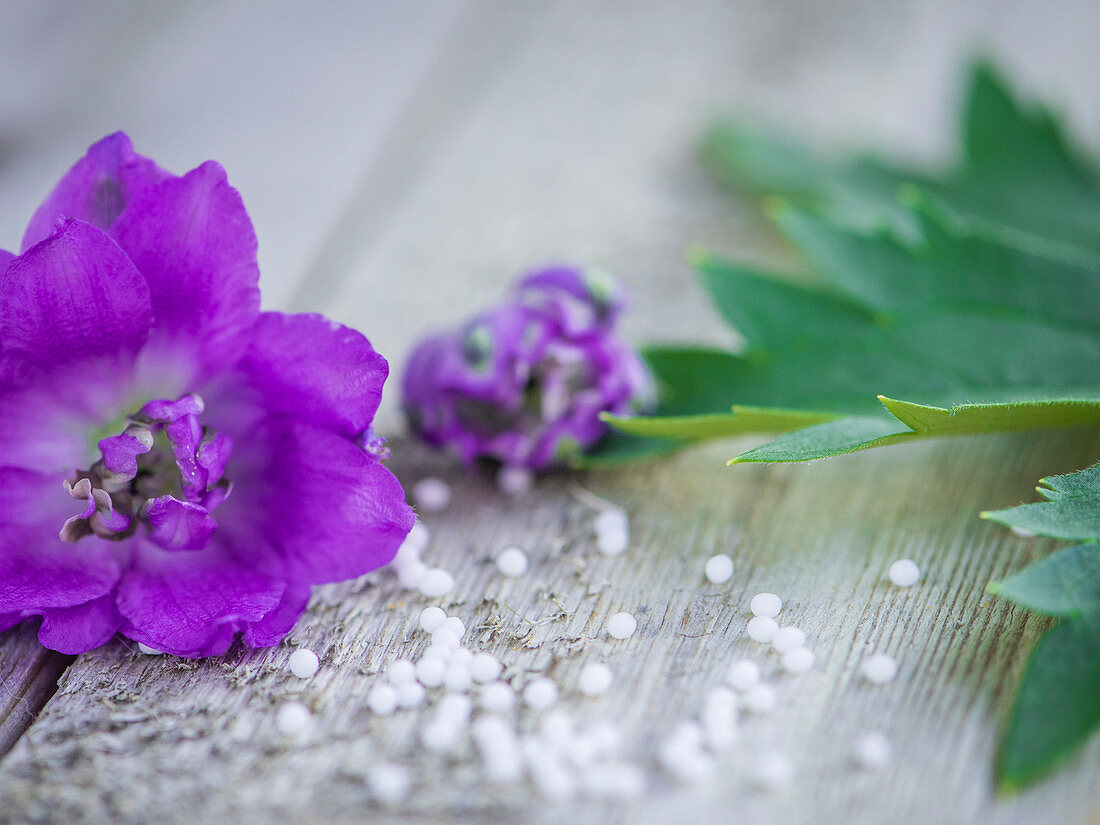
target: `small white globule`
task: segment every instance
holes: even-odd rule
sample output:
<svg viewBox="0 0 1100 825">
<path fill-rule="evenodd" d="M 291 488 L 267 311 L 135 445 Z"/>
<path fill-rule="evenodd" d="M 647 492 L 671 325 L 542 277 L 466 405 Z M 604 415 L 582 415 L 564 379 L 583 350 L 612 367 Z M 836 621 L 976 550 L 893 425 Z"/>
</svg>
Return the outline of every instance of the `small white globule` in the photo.
<svg viewBox="0 0 1100 825">
<path fill-rule="evenodd" d="M 447 664 L 445 659 L 425 656 L 416 665 L 416 675 L 419 682 L 427 688 L 436 688 L 443 684 L 447 670 Z"/>
<path fill-rule="evenodd" d="M 369 771 L 367 777 L 370 789 L 375 798 L 385 806 L 396 806 L 406 799 L 411 787 L 411 779 L 408 769 L 402 766 L 390 763 L 380 763 L 372 767 Z"/>
<path fill-rule="evenodd" d="M 601 554 L 609 556 L 617 555 L 625 551 L 629 544 L 629 524 L 627 515 L 623 510 L 616 508 L 608 508 L 600 512 L 596 517 L 594 524 L 597 541 L 597 549 Z"/>
<path fill-rule="evenodd" d="M 459 647 L 461 643 L 461 639 L 452 627 L 447 626 L 446 623 L 433 631 L 431 635 L 433 646 L 438 644 L 453 650 Z"/>
<path fill-rule="evenodd" d="M 751 774 L 753 781 L 761 788 L 768 791 L 777 791 L 790 784 L 794 776 L 793 766 L 789 758 L 782 754 L 776 753 L 768 753 L 759 757 L 752 767 Z"/>
<path fill-rule="evenodd" d="M 750 602 L 750 610 L 754 616 L 762 616 L 774 619 L 780 612 L 782 608 L 782 601 L 779 596 L 773 593 L 763 592 L 755 595 Z"/>
<path fill-rule="evenodd" d="M 276 715 L 276 727 L 280 734 L 290 737 L 299 736 L 307 732 L 312 722 L 311 713 L 307 706 L 300 702 L 293 701 L 282 704 L 279 708 Z"/>
<path fill-rule="evenodd" d="M 425 608 L 421 612 L 419 618 L 419 627 L 430 634 L 443 625 L 447 617 L 445 612 L 442 608 L 433 605 Z"/>
<path fill-rule="evenodd" d="M 505 682 L 492 682 L 483 687 L 480 699 L 481 705 L 486 711 L 497 713 L 504 713 L 513 707 L 515 700 L 514 690 Z"/>
<path fill-rule="evenodd" d="M 920 576 L 920 571 L 916 563 L 908 559 L 902 559 L 892 563 L 888 570 L 888 577 L 895 586 L 902 587 L 908 587 L 918 583 Z"/>
<path fill-rule="evenodd" d="M 415 590 L 419 588 L 429 568 L 423 562 L 418 559 L 412 559 L 395 567 L 397 574 L 399 584 L 406 590 Z"/>
<path fill-rule="evenodd" d="M 800 628 L 792 626 L 785 626 L 778 629 L 771 641 L 773 649 L 782 654 L 796 649 L 803 646 L 806 639 L 805 634 Z"/>
<path fill-rule="evenodd" d="M 387 683 L 378 683 L 370 691 L 367 698 L 367 705 L 375 715 L 386 716 L 392 715 L 398 706 L 398 696 L 396 688 Z"/>
<path fill-rule="evenodd" d="M 744 659 L 732 663 L 726 673 L 726 682 L 738 692 L 746 692 L 760 683 L 761 673 L 759 665 L 753 661 Z"/>
<path fill-rule="evenodd" d="M 470 674 L 476 682 L 485 683 L 496 681 L 504 667 L 497 657 L 490 653 L 477 653 L 470 662 Z"/>
<path fill-rule="evenodd" d="M 867 771 L 879 770 L 889 763 L 892 757 L 892 747 L 886 736 L 880 732 L 875 731 L 863 734 L 857 738 L 853 748 L 853 759 L 860 768 Z"/>
<path fill-rule="evenodd" d="M 746 626 L 746 632 L 749 637 L 755 641 L 762 643 L 767 643 L 772 641 L 779 629 L 777 622 L 771 618 L 758 616 L 749 620 Z"/>
<path fill-rule="evenodd" d="M 501 467 L 496 476 L 496 482 L 498 490 L 505 495 L 511 497 L 521 496 L 529 492 L 534 483 L 534 474 L 531 470 L 521 467 L 505 465 Z"/>
<path fill-rule="evenodd" d="M 452 662 L 448 666 L 444 681 L 444 685 L 448 690 L 461 693 L 469 689 L 472 682 L 472 675 L 469 666 L 463 663 Z"/>
<path fill-rule="evenodd" d="M 782 667 L 789 673 L 794 674 L 804 674 L 813 668 L 815 661 L 815 656 L 809 648 L 803 647 L 798 647 L 784 653 L 781 660 Z"/>
<path fill-rule="evenodd" d="M 446 508 L 451 501 L 451 488 L 439 478 L 429 477 L 421 480 L 414 485 L 412 491 L 414 500 L 419 508 L 425 512 L 437 512 Z"/>
<path fill-rule="evenodd" d="M 465 635 L 466 627 L 462 619 L 456 616 L 450 616 L 445 619 L 443 626 L 451 629 L 457 636 L 460 640 Z"/>
<path fill-rule="evenodd" d="M 414 681 L 399 684 L 396 688 L 398 706 L 403 709 L 412 709 L 420 707 L 424 702 L 426 698 L 426 692 L 425 687 L 420 682 Z"/>
<path fill-rule="evenodd" d="M 746 710 L 757 715 L 767 715 L 773 711 L 777 702 L 774 689 L 766 684 L 759 684 L 742 695 L 742 703 Z"/>
<path fill-rule="evenodd" d="M 558 697 L 558 688 L 552 680 L 544 677 L 537 677 L 529 682 L 523 690 L 523 701 L 531 708 L 539 711 L 546 710 L 556 704 Z"/>
<path fill-rule="evenodd" d="M 397 686 L 415 681 L 415 665 L 410 661 L 402 659 L 398 659 L 390 663 L 386 670 L 386 678 L 392 685 Z"/>
<path fill-rule="evenodd" d="M 319 660 L 317 656 L 313 651 L 303 648 L 299 648 L 292 653 L 288 661 L 289 667 L 292 673 L 297 677 L 303 679 L 309 678 L 316 674 L 319 668 Z"/>
<path fill-rule="evenodd" d="M 503 575 L 509 577 L 518 577 L 523 575 L 527 572 L 529 564 L 527 554 L 520 547 L 508 547 L 501 551 L 494 560 L 499 572 Z"/>
<path fill-rule="evenodd" d="M 704 572 L 708 581 L 715 584 L 720 584 L 724 583 L 730 579 L 734 572 L 734 564 L 732 559 L 728 555 L 722 554 L 718 554 L 708 559 L 704 567 Z"/>
<path fill-rule="evenodd" d="M 417 557 L 428 545 L 430 541 L 430 531 L 422 522 L 416 521 L 402 544 L 402 550 L 399 550 L 399 555 L 405 548 L 414 549 Z"/>
<path fill-rule="evenodd" d="M 865 679 L 874 684 L 885 684 L 891 682 L 897 676 L 898 668 L 896 660 L 888 654 L 882 653 L 876 653 L 867 658 L 862 664 L 861 671 Z"/>
<path fill-rule="evenodd" d="M 608 635 L 615 639 L 624 640 L 629 638 L 633 635 L 637 628 L 637 621 L 632 614 L 625 612 L 621 612 L 614 615 L 608 620 L 607 627 L 607 631 Z"/>
<path fill-rule="evenodd" d="M 578 681 L 578 687 L 582 694 L 591 697 L 601 696 L 607 693 L 613 683 L 613 675 L 609 667 L 601 662 L 594 662 L 585 665 L 582 669 Z"/>
<path fill-rule="evenodd" d="M 163 655 L 163 651 L 158 650 L 142 643 L 139 643 L 138 646 L 139 650 L 142 654 L 149 655 Z"/>
<path fill-rule="evenodd" d="M 430 568 L 425 571 L 418 584 L 418 588 L 421 594 L 430 598 L 436 598 L 444 596 L 454 588 L 455 583 L 453 578 L 449 572 L 441 568 Z"/>
</svg>

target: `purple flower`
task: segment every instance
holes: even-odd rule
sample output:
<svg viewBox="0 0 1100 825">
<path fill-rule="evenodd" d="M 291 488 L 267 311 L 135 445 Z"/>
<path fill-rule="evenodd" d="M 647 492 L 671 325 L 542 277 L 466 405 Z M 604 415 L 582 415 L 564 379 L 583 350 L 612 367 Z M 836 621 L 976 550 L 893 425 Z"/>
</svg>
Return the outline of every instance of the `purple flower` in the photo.
<svg viewBox="0 0 1100 825">
<path fill-rule="evenodd" d="M 41 615 L 40 639 L 47 647 L 73 654 L 102 645 L 117 632 L 162 651 L 188 656 L 223 654 L 239 632 L 250 646 L 274 645 L 288 632 L 306 606 L 312 584 L 356 577 L 390 561 L 415 520 L 396 478 L 378 462 L 380 447 L 369 429 L 389 367 L 364 336 L 317 315 L 261 314 L 255 237 L 247 211 L 219 165 L 210 161 L 179 178 L 134 152 L 127 137 L 119 132 L 100 141 L 65 176 L 31 219 L 18 256 L 0 255 L 0 628 Z"/>
<path fill-rule="evenodd" d="M 560 267 L 537 272 L 520 281 L 506 304 L 470 319 L 461 329 L 424 340 L 413 352 L 403 382 L 405 412 L 414 431 L 430 443 L 449 447 L 467 464 L 486 457 L 507 466 L 540 469 L 592 445 L 607 432 L 599 413 L 623 414 L 648 403 L 652 387 L 645 366 L 635 351 L 613 331 L 626 302 L 619 285 L 603 271 Z"/>
</svg>

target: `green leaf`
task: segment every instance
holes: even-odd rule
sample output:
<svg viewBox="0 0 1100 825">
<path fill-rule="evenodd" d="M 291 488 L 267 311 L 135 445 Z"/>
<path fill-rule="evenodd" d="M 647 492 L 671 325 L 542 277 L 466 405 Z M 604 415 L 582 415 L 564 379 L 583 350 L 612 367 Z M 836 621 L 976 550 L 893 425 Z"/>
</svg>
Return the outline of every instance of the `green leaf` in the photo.
<svg viewBox="0 0 1100 825">
<path fill-rule="evenodd" d="M 569 466 L 575 469 L 596 470 L 613 469 L 639 461 L 650 460 L 670 454 L 685 446 L 686 442 L 674 439 L 646 437 L 623 432 L 612 431 L 606 435 L 592 448 L 584 452 L 571 455 L 568 459 Z"/>
<path fill-rule="evenodd" d="M 608 415 L 601 416 L 623 433 L 644 436 L 682 439 L 686 442 L 761 432 L 785 432 L 836 419 L 837 415 L 832 413 L 772 408 L 758 408 L 737 405 L 728 413 L 675 416 L 657 416 L 624 418 Z"/>
<path fill-rule="evenodd" d="M 1048 501 L 1023 505 L 1010 509 L 982 513 L 985 518 L 1040 535 L 1072 540 L 1100 539 L 1100 463 L 1087 470 L 1072 474 L 1043 479 L 1038 490 Z"/>
<path fill-rule="evenodd" d="M 1100 546 L 1093 544 L 1083 544 L 1059 550 L 1004 581 L 989 585 L 989 591 L 1033 611 L 1052 616 L 1065 618 L 1092 613 L 1100 614 Z"/>
<path fill-rule="evenodd" d="M 1066 619 L 1036 643 L 1014 697 L 998 752 L 996 763 L 996 774 L 1002 791 L 1011 793 L 1039 779 L 1070 756 L 1100 725 L 1100 614 L 1095 613 Z"/>
</svg>

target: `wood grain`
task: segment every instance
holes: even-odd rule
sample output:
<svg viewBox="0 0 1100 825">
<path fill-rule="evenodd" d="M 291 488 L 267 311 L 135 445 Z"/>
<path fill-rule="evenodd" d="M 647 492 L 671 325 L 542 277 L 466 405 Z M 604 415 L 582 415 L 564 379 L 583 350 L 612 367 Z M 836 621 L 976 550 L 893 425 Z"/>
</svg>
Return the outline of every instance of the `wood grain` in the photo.
<svg viewBox="0 0 1100 825">
<path fill-rule="evenodd" d="M 958 823 L 1095 822 L 1100 815 L 1100 742 L 1094 741 L 1059 776 L 1010 802 L 993 799 L 989 772 L 996 731 L 1026 654 L 1046 623 L 985 595 L 985 586 L 1052 548 L 977 520 L 978 510 L 1031 500 L 1038 477 L 1095 462 L 1100 446 L 1095 432 L 1068 431 L 908 445 L 802 467 L 724 467 L 740 444 L 715 445 L 624 472 L 547 478 L 523 501 L 502 500 L 487 479 L 463 475 L 443 458 L 396 440 L 393 466 L 406 484 L 430 473 L 450 480 L 457 496 L 447 512 L 426 519 L 435 537 L 428 556 L 458 576 L 454 611 L 474 627 L 477 644 L 505 658 L 518 685 L 533 672 L 551 673 L 580 717 L 618 720 L 630 751 L 652 769 L 653 787 L 640 806 L 546 805 L 528 789 L 493 788 L 467 763 L 425 757 L 412 713 L 374 719 L 364 695 L 386 662 L 422 649 L 414 618 L 426 601 L 403 594 L 388 573 L 318 590 L 309 612 L 284 646 L 202 662 L 143 656 L 121 641 L 77 658 L 46 703 L 67 659 L 40 650 L 26 626 L 0 635 L 0 751 L 26 729 L 0 767 L 0 822 L 441 821 L 600 822 L 728 821 Z M 1057 90 L 1086 136 L 1100 127 L 1092 101 L 1098 7 L 1066 2 L 777 2 L 773 0 L 612 3 L 571 0 L 536 5 L 442 1 L 415 5 L 349 3 L 326 21 L 309 9 L 279 15 L 256 3 L 168 6 L 108 2 L 72 13 L 68 3 L 17 3 L 0 58 L 6 76 L 27 75 L 27 89 L 1 103 L 0 212 L 9 240 L 64 163 L 101 131 L 132 124 L 147 150 L 180 169 L 213 153 L 225 162 L 257 219 L 269 303 L 321 310 L 364 329 L 398 372 L 412 339 L 493 299 L 517 270 L 558 258 L 597 262 L 620 274 L 636 295 L 627 330 L 632 339 L 730 340 L 693 285 L 682 250 L 698 241 L 754 259 L 788 260 L 750 204 L 732 202 L 711 186 L 690 158 L 698 128 L 716 111 L 748 109 L 790 122 L 809 139 L 867 140 L 929 157 L 943 153 L 950 115 L 946 101 L 973 40 L 979 37 L 1036 90 Z M 746 721 L 741 743 L 710 790 L 679 789 L 653 766 L 655 745 L 677 720 L 694 713 L 731 658 L 752 654 L 774 675 L 777 664 L 742 635 L 748 597 L 761 590 L 778 591 L 815 646 L 819 666 L 803 678 L 775 676 L 783 704 L 773 718 Z M 634 542 L 626 555 L 608 560 L 594 551 L 591 509 L 575 495 L 578 484 L 631 510 Z M 363 778 L 382 757 L 411 765 L 420 791 L 402 812 L 383 812 L 371 802 Z M 770 747 L 788 752 L 798 765 L 798 783 L 783 795 L 763 796 L 745 781 L 753 756 Z M 853 738 L 871 727 L 890 732 L 897 758 L 884 774 L 859 776 L 847 761 Z M 274 708 L 297 697 L 314 709 L 315 727 L 305 743 L 288 743 L 274 732 Z M 605 700 L 581 700 L 572 689 L 581 663 L 597 656 L 612 665 L 617 684 Z M 884 648 L 903 665 L 896 684 L 872 689 L 856 675 L 866 653 Z M 506 543 L 522 544 L 534 562 L 527 578 L 503 581 L 488 560 Z M 889 587 L 883 572 L 899 556 L 917 559 L 927 577 L 909 591 Z M 322 671 L 303 684 L 285 671 L 290 650 L 303 643 L 322 655 Z M 739 570 L 727 586 L 704 585 L 701 564 L 718 550 L 733 554 Z M 605 618 L 622 608 L 638 615 L 639 633 L 624 644 L 603 637 Z M 380 419 L 390 433 L 400 429 L 392 386 Z"/>
</svg>

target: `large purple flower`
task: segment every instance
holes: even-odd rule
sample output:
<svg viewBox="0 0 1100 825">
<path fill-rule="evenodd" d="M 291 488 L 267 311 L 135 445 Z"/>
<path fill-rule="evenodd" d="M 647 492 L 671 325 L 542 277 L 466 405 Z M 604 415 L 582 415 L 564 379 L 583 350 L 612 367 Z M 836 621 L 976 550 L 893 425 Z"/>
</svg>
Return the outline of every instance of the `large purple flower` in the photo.
<svg viewBox="0 0 1100 825">
<path fill-rule="evenodd" d="M 319 316 L 261 313 L 255 236 L 247 212 L 219 165 L 210 161 L 179 178 L 134 152 L 121 132 L 99 141 L 68 173 L 33 216 L 18 256 L 0 255 L 0 630 L 31 616 L 42 616 L 39 638 L 48 648 L 78 653 L 107 642 L 116 632 L 160 650 L 186 656 L 220 655 L 239 633 L 252 646 L 275 644 L 288 632 L 306 605 L 312 584 L 353 578 L 388 562 L 415 521 L 398 482 L 363 445 L 375 443 L 370 427 L 389 367 L 364 336 Z"/>
<path fill-rule="evenodd" d="M 541 469 L 596 443 L 607 431 L 599 416 L 603 412 L 626 414 L 649 402 L 652 383 L 638 354 L 613 329 L 626 303 L 618 283 L 603 271 L 561 267 L 532 273 L 518 284 L 509 300 L 494 310 L 476 316 L 459 329 L 427 339 L 413 353 L 403 379 L 404 408 L 412 429 L 430 443 L 449 447 L 467 464 L 481 458 L 494 459 L 507 467 Z"/>
</svg>

